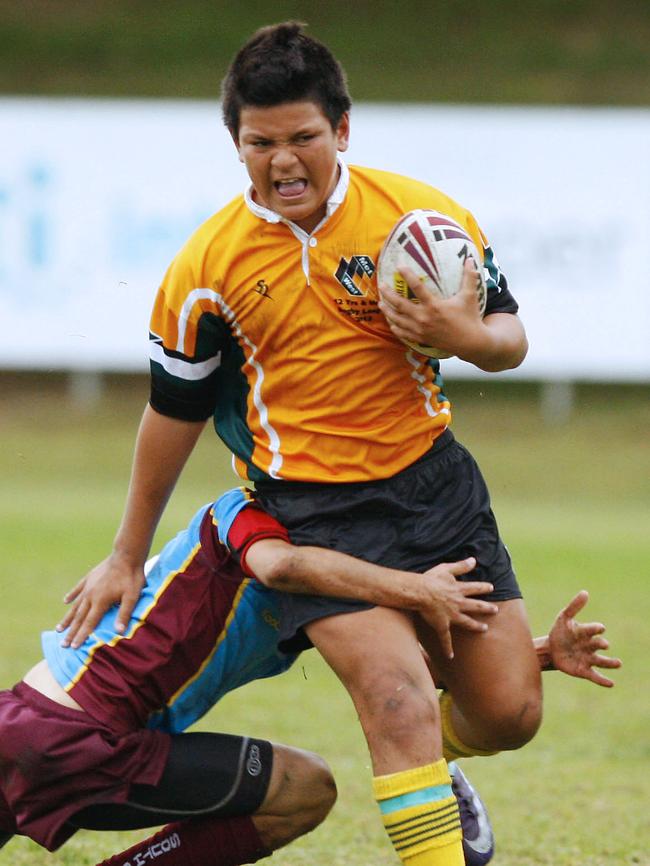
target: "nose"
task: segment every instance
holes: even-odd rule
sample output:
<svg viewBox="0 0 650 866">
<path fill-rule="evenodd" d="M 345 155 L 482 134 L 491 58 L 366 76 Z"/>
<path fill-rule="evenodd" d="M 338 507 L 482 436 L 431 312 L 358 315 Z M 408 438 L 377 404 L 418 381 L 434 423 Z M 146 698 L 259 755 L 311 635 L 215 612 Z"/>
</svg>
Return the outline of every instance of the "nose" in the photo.
<svg viewBox="0 0 650 866">
<path fill-rule="evenodd" d="M 276 169 L 284 171 L 293 166 L 295 166 L 298 161 L 296 154 L 292 146 L 287 144 L 278 146 L 275 150 L 272 157 L 272 166 Z"/>
</svg>

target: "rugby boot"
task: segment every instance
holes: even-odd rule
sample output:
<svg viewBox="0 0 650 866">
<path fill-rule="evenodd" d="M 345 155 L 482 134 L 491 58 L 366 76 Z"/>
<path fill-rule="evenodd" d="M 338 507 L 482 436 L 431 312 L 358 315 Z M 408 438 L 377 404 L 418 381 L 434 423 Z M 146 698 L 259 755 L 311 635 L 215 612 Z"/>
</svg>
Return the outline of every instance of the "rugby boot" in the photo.
<svg viewBox="0 0 650 866">
<path fill-rule="evenodd" d="M 484 866 L 491 861 L 494 854 L 494 836 L 487 811 L 479 795 L 455 762 L 449 764 L 449 770 L 452 780 L 452 790 L 458 802 L 463 837 L 462 842 L 465 861 L 466 866 Z"/>
</svg>

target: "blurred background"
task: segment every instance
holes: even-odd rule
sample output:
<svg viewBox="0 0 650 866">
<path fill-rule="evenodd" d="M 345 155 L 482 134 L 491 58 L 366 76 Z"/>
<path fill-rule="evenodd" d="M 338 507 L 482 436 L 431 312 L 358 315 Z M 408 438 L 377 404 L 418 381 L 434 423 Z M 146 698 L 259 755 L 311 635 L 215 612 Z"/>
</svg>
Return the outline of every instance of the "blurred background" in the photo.
<svg viewBox="0 0 650 866">
<path fill-rule="evenodd" d="M 169 261 L 196 225 L 242 190 L 246 179 L 218 114 L 219 85 L 228 63 L 242 40 L 261 24 L 290 17 L 307 20 L 313 33 L 330 44 L 345 66 L 355 103 L 350 161 L 410 174 L 439 187 L 472 210 L 487 234 L 524 312 L 532 349 L 525 366 L 506 379 L 542 382 L 543 411 L 561 419 L 572 409 L 576 382 L 647 382 L 650 368 L 650 294 L 639 261 L 647 258 L 650 233 L 650 8 L 632 0 L 616 5 L 596 0 L 470 3 L 330 3 L 127 2 L 0 1 L 0 314 L 4 323 L 0 370 L 58 370 L 70 374 L 72 399 L 91 401 L 99 395 L 104 371 L 136 373 L 146 370 L 145 333 L 153 293 Z M 457 379 L 476 375 L 468 366 L 453 361 L 446 370 Z"/>
<path fill-rule="evenodd" d="M 471 764 L 471 773 L 490 805 L 503 866 L 650 863 L 646 854 L 650 699 L 640 685 L 648 676 L 650 597 L 650 65 L 650 5 L 640 0 L 563 0 L 468 2 L 226 2 L 117 0 L 0 0 L 0 620 L 4 644 L 0 660 L 0 685 L 8 686 L 39 657 L 38 633 L 61 617 L 63 592 L 108 553 L 124 501 L 135 432 L 148 395 L 146 326 L 155 289 L 176 250 L 201 221 L 242 189 L 246 181 L 219 116 L 219 83 L 234 52 L 256 27 L 288 18 L 304 20 L 344 63 L 354 101 L 350 161 L 412 174 L 439 187 L 471 209 L 492 242 L 532 340 L 530 356 L 518 372 L 487 377 L 454 360 L 444 364 L 445 386 L 455 406 L 454 430 L 478 458 L 492 490 L 493 504 L 524 590 L 534 631 L 545 632 L 560 606 L 582 587 L 592 592 L 585 618 L 605 620 L 616 653 L 625 659 L 612 693 L 553 674 L 546 678 L 546 723 L 535 741 L 521 752 Z M 313 652 L 277 683 L 261 683 L 225 699 L 203 725 L 281 739 L 323 752 L 339 778 L 340 801 L 329 821 L 312 836 L 273 858 L 275 863 L 392 864 L 370 800 L 367 754 L 347 698 Z M 207 430 L 165 514 L 156 545 L 183 526 L 197 507 L 236 483 L 228 456 Z M 48 863 L 91 864 L 128 843 L 130 836 L 80 834 Z M 19 866 L 45 863 L 37 847 L 18 839 L 0 854 Z"/>
</svg>

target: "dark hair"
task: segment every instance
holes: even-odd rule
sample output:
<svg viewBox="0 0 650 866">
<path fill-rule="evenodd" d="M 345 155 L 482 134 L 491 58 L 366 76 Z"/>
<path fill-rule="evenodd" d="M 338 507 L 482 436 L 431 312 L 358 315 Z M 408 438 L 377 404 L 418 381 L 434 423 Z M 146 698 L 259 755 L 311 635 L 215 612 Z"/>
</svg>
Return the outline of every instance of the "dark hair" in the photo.
<svg viewBox="0 0 650 866">
<path fill-rule="evenodd" d="M 269 107 L 286 102 L 309 100 L 318 104 L 329 121 L 333 129 L 337 128 L 342 116 L 351 106 L 344 70 L 326 46 L 304 32 L 306 25 L 292 20 L 260 29 L 244 44 L 235 57 L 222 83 L 222 111 L 224 122 L 233 136 L 238 138 L 241 109 L 246 106 Z"/>
</svg>

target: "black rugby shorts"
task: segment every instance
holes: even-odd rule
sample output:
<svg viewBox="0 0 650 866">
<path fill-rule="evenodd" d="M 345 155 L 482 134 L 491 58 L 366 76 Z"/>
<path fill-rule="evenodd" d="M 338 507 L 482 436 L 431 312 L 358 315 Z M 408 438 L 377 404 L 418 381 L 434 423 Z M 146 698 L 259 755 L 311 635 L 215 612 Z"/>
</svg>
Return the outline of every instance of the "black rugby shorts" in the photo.
<svg viewBox="0 0 650 866">
<path fill-rule="evenodd" d="M 486 597 L 495 602 L 521 597 L 509 554 L 499 535 L 486 484 L 474 458 L 447 430 L 418 461 L 390 478 L 369 482 L 326 484 L 291 482 L 262 482 L 256 485 L 257 498 L 262 506 L 286 527 L 294 544 L 323 546 L 392 568 L 422 572 L 440 563 L 476 557 L 477 568 L 458 579 L 490 581 L 495 590 Z M 370 604 L 350 600 L 325 598 L 317 596 L 284 594 L 280 645 L 283 651 L 296 651 L 312 646 L 301 627 L 324 616 L 372 608 Z"/>
</svg>

